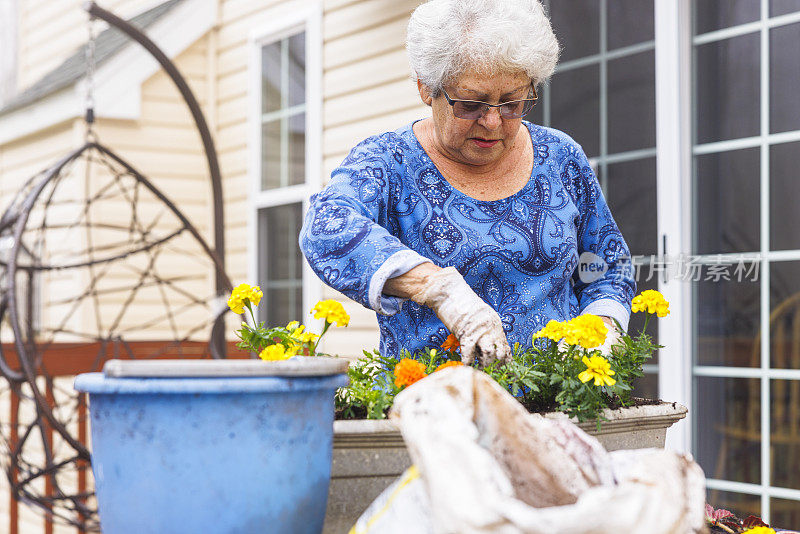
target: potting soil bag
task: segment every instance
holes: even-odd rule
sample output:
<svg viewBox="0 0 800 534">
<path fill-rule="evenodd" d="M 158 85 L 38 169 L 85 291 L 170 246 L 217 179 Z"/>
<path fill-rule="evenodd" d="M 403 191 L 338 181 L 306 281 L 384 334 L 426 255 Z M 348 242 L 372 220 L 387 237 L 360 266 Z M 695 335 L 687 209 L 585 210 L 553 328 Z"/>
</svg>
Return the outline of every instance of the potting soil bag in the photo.
<svg viewBox="0 0 800 534">
<path fill-rule="evenodd" d="M 701 532 L 704 527 L 705 482 L 702 470 L 689 456 L 658 449 L 606 452 L 599 442 L 568 421 L 554 421 L 530 413 L 488 376 L 467 366 L 440 370 L 397 395 L 390 417 L 399 425 L 415 466 L 376 499 L 351 530 L 351 534 L 440 533 L 618 534 L 624 532 L 677 534 Z"/>
</svg>

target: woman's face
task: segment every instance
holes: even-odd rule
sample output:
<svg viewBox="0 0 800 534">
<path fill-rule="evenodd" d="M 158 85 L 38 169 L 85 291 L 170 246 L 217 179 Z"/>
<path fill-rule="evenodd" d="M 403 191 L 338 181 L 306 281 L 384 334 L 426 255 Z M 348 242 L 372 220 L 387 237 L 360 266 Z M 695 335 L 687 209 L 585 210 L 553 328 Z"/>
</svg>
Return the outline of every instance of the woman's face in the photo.
<svg viewBox="0 0 800 534">
<path fill-rule="evenodd" d="M 453 108 L 442 93 L 436 98 L 431 98 L 426 86 L 420 84 L 420 94 L 424 102 L 432 107 L 432 116 L 435 129 L 435 141 L 437 150 L 450 159 L 464 164 L 479 166 L 495 163 L 507 153 L 515 141 L 522 119 L 503 119 L 499 113 L 499 108 L 490 108 L 481 118 L 473 120 L 458 118 L 453 115 Z M 497 74 L 490 77 L 471 70 L 462 74 L 454 84 L 444 87 L 451 99 L 473 100 L 486 102 L 492 104 L 527 98 L 531 87 L 531 81 L 524 72 Z"/>
</svg>

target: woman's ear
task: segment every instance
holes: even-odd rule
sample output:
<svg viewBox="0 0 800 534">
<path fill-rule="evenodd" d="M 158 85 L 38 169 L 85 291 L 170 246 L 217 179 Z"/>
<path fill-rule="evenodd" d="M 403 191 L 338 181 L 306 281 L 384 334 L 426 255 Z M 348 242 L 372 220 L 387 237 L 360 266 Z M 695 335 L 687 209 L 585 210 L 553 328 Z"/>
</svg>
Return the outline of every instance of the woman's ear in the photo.
<svg viewBox="0 0 800 534">
<path fill-rule="evenodd" d="M 427 105 L 431 107 L 432 99 L 431 94 L 429 88 L 425 85 L 418 79 L 417 80 L 418 89 L 422 102 Z"/>
</svg>

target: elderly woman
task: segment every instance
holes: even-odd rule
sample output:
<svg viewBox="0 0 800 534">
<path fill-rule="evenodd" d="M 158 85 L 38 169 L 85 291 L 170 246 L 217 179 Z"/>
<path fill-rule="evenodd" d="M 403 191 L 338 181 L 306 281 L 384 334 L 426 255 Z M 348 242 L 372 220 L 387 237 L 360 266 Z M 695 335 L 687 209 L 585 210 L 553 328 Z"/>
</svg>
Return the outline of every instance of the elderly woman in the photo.
<svg viewBox="0 0 800 534">
<path fill-rule="evenodd" d="M 432 109 L 432 116 L 360 142 L 334 171 L 328 187 L 312 197 L 299 242 L 312 268 L 324 282 L 378 313 L 382 354 L 395 357 L 400 351 L 440 345 L 451 332 L 460 341 L 463 361 L 483 363 L 510 358 L 510 344 L 532 345 L 532 335 L 552 319 L 564 320 L 586 312 L 599 315 L 611 326 L 614 318 L 626 329 L 635 285 L 630 271 L 629 250 L 611 214 L 583 149 L 565 133 L 522 120 L 537 100 L 536 87 L 546 81 L 554 70 L 560 47 L 538 0 L 432 0 L 416 8 L 407 27 L 407 51 L 422 101 Z M 595 267 L 600 274 L 588 278 L 578 271 L 579 259 L 588 257 L 605 264 Z"/>
</svg>

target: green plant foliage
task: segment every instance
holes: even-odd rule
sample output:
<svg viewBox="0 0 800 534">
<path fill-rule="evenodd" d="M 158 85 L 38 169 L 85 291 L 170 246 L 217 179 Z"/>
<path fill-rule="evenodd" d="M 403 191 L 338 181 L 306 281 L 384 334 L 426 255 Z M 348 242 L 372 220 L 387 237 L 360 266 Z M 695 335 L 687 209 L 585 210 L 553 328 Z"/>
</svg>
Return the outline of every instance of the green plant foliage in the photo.
<svg viewBox="0 0 800 534">
<path fill-rule="evenodd" d="M 263 322 L 259 322 L 255 327 L 251 327 L 243 323 L 242 327 L 234 333 L 242 340 L 237 343 L 237 347 L 246 351 L 258 354 L 263 348 L 276 343 L 282 343 L 287 348 L 291 346 L 294 341 L 289 331 L 283 327 L 266 328 Z"/>
<path fill-rule="evenodd" d="M 350 364 L 348 375 L 350 382 L 349 386 L 338 389 L 335 398 L 335 407 L 338 417 L 344 419 L 356 419 L 360 418 L 375 419 L 384 419 L 388 410 L 393 403 L 394 397 L 399 390 L 393 383 L 393 376 L 389 370 L 394 368 L 394 359 L 385 358 L 376 350 L 369 352 L 365 350 L 361 359 Z"/>
<path fill-rule="evenodd" d="M 606 359 L 610 365 L 615 383 L 611 385 L 595 385 L 592 380 L 582 381 L 579 377 L 587 368 L 584 357 L 599 356 L 599 351 L 541 339 L 532 347 L 524 348 L 517 344 L 513 347 L 513 358 L 508 364 L 495 363 L 482 369 L 515 397 L 531 412 L 560 411 L 581 421 L 595 420 L 600 426 L 603 409 L 630 406 L 634 400 L 631 396 L 632 382 L 643 375 L 642 367 L 658 347 L 647 334 L 641 333 L 633 337 L 625 334 Z M 424 364 L 426 376 L 430 374 L 439 366 L 449 361 L 461 361 L 458 352 L 427 348 L 412 354 L 405 352 L 397 359 L 383 357 L 377 351 L 371 352 L 364 351 L 364 357 L 351 365 L 349 372 L 350 385 L 339 390 L 336 397 L 337 416 L 344 419 L 357 418 L 384 419 L 396 395 L 402 388 L 395 385 L 394 368 L 402 358 L 410 358 Z"/>
</svg>

